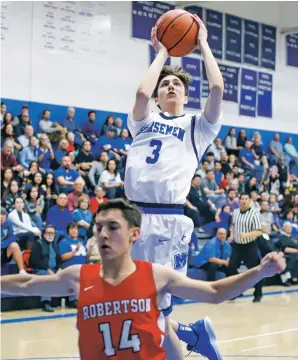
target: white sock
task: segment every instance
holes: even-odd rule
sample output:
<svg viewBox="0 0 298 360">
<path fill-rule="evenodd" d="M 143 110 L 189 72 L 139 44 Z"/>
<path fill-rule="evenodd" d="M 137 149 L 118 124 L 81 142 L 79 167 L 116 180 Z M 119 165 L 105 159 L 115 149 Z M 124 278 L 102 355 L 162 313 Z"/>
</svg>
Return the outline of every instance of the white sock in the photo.
<svg viewBox="0 0 298 360">
<path fill-rule="evenodd" d="M 23 274 L 24 275 L 28 273 L 23 269 L 19 271 L 19 274 Z"/>
</svg>

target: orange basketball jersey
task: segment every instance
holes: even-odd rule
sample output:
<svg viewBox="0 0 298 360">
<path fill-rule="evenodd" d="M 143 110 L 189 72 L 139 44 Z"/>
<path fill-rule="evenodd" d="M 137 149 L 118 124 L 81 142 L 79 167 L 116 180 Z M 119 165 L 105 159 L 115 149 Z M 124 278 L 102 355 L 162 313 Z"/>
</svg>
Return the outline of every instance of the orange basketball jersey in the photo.
<svg viewBox="0 0 298 360">
<path fill-rule="evenodd" d="M 157 293 L 151 263 L 135 261 L 137 270 L 119 284 L 115 286 L 106 282 L 99 276 L 100 264 L 90 265 L 82 265 L 80 277 L 80 292 L 78 302 L 77 326 L 79 331 L 79 349 L 82 360 L 101 360 L 105 359 L 130 360 L 166 360 L 166 354 L 162 346 L 164 336 L 165 322 L 164 317 L 157 305 Z"/>
</svg>

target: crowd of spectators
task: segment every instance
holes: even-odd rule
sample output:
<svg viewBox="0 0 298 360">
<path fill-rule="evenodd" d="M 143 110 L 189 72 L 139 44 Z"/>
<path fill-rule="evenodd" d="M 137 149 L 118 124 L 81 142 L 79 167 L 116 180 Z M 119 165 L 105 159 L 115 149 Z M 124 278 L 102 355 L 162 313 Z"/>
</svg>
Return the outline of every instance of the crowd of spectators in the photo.
<svg viewBox="0 0 298 360">
<path fill-rule="evenodd" d="M 51 112 L 47 108 L 43 111 L 37 127 L 33 128 L 30 116 L 30 110 L 27 105 L 23 106 L 20 114 L 12 114 L 3 102 L 1 108 L 1 245 L 2 263 L 8 262 L 13 258 L 16 262 L 20 272 L 29 271 L 42 275 L 55 272 L 62 267 L 101 260 L 94 244 L 93 227 L 95 213 L 102 202 L 119 197 L 125 197 L 123 183 L 125 171 L 126 158 L 132 141 L 128 129 L 124 128 L 122 119 L 109 116 L 101 127 L 96 123 L 96 111 L 88 111 L 88 120 L 77 122 L 74 108 L 68 108 L 64 119 L 51 119 Z M 220 239 L 229 237 L 232 213 L 239 207 L 239 195 L 245 192 L 251 195 L 251 205 L 260 212 L 262 227 L 262 238 L 280 246 L 285 252 L 297 257 L 298 247 L 298 154 L 290 136 L 283 146 L 279 140 L 279 133 L 275 135 L 266 150 L 263 145 L 260 133 L 256 132 L 251 140 L 247 138 L 244 130 L 240 131 L 237 138 L 235 129 L 231 128 L 225 139 L 217 138 L 207 150 L 194 175 L 185 207 L 185 214 L 193 219 L 196 228 L 215 237 L 218 229 L 223 228 L 226 232 L 220 230 Z M 53 311 L 49 299 L 42 299 L 44 311 Z M 76 299 L 70 298 L 68 304 L 71 308 L 76 306 Z M 31 254 L 26 260 L 22 254 L 27 253 Z"/>
</svg>

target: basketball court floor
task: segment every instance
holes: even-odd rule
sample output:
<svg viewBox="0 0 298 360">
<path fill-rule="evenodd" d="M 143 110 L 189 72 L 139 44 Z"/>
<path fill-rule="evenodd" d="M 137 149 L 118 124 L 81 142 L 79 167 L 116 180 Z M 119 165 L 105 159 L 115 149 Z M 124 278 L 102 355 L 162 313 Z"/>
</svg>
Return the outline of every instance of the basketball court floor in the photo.
<svg viewBox="0 0 298 360">
<path fill-rule="evenodd" d="M 180 322 L 189 323 L 208 315 L 213 321 L 224 359 L 270 359 L 274 360 L 291 359 L 298 359 L 298 287 L 285 288 L 277 287 L 264 288 L 265 295 L 260 303 L 252 304 L 252 290 L 249 291 L 241 298 L 218 305 L 192 303 L 176 306 L 172 317 Z M 65 359 L 74 360 L 78 359 L 76 320 L 74 310 L 56 308 L 55 313 L 49 315 L 39 310 L 8 312 L 3 313 L 1 317 L 1 359 L 41 359 L 52 360 Z M 189 359 L 203 359 L 197 354 L 191 353 Z M 185 354 L 189 353 L 185 349 Z"/>
</svg>

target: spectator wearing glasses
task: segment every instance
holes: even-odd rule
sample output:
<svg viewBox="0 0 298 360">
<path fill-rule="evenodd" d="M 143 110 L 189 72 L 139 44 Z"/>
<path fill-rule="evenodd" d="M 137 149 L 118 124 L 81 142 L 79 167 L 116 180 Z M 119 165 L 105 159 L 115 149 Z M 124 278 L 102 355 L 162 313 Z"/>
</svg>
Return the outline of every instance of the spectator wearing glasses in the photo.
<svg viewBox="0 0 298 360">
<path fill-rule="evenodd" d="M 60 254 L 58 245 L 54 242 L 56 231 L 53 225 L 48 224 L 45 228 L 42 237 L 35 242 L 32 248 L 29 263 L 30 268 L 32 268 L 33 273 L 37 275 L 51 275 L 55 274 L 60 267 L 61 263 Z M 51 306 L 51 297 L 41 297 L 42 310 L 46 312 L 53 312 L 54 310 Z"/>
</svg>

